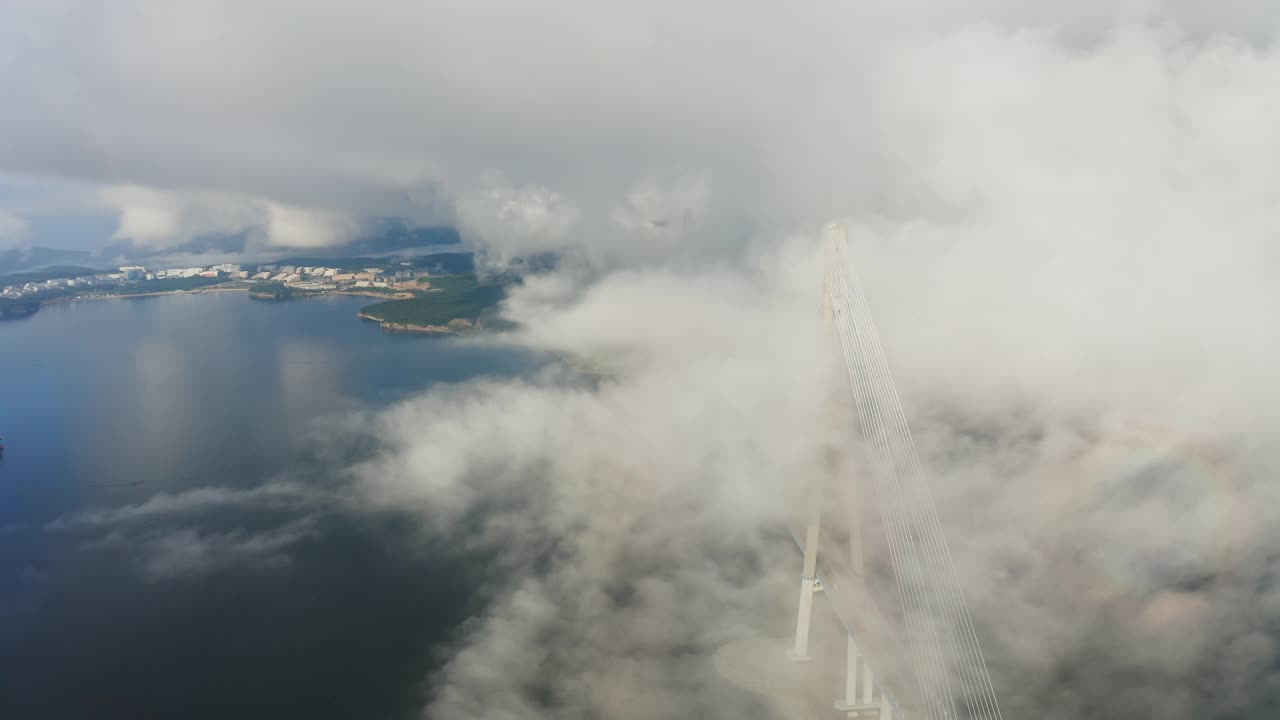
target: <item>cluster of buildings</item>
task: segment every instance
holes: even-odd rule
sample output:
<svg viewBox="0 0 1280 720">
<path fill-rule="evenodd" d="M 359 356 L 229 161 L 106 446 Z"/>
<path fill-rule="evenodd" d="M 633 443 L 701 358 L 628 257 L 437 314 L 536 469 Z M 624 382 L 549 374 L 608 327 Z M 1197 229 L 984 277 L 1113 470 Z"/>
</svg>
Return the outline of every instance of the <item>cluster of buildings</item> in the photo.
<svg viewBox="0 0 1280 720">
<path fill-rule="evenodd" d="M 0 297 L 16 299 L 26 297 L 43 295 L 53 291 L 78 287 L 108 287 L 123 282 L 123 278 L 117 279 L 107 274 L 88 277 L 51 279 L 40 282 L 30 282 L 6 286 L 0 289 Z"/>
<path fill-rule="evenodd" d="M 358 272 L 344 272 L 341 268 L 267 264 L 259 266 L 251 273 L 238 264 L 227 263 L 208 266 L 171 269 L 151 269 L 141 266 L 122 266 L 116 271 L 70 278 L 56 278 L 11 285 L 0 289 L 0 298 L 46 297 L 55 294 L 62 294 L 82 288 L 87 291 L 113 288 L 125 283 L 178 278 L 218 278 L 281 282 L 289 286 L 305 290 L 326 290 L 394 287 L 403 282 L 416 280 L 431 275 L 429 271 L 408 268 L 409 262 L 399 269 L 363 268 Z M 443 268 L 437 267 L 436 272 L 443 272 Z"/>
<path fill-rule="evenodd" d="M 123 267 L 119 269 L 123 272 L 127 272 L 131 275 L 130 280 L 150 280 L 168 278 L 181 278 L 200 277 L 215 278 L 224 277 L 228 279 L 249 279 L 249 273 L 238 264 L 228 264 L 178 269 L 156 270 L 150 273 L 144 267 Z"/>
<path fill-rule="evenodd" d="M 83 289 L 87 291 L 113 288 L 126 283 L 160 279 L 202 277 L 210 278 L 247 279 L 249 274 L 236 264 L 221 264 L 212 266 L 148 271 L 144 266 L 121 266 L 114 272 L 105 272 L 68 278 L 56 278 L 15 284 L 0 288 L 0 297 L 10 298 L 41 297 Z"/>
<path fill-rule="evenodd" d="M 341 268 L 266 264 L 258 266 L 251 279 L 263 281 L 281 282 L 287 286 L 305 290 L 326 290 L 372 288 L 390 288 L 407 281 L 412 281 L 429 276 L 429 272 L 422 270 L 403 269 L 394 271 L 381 268 L 363 268 L 357 272 L 343 272 Z"/>
</svg>

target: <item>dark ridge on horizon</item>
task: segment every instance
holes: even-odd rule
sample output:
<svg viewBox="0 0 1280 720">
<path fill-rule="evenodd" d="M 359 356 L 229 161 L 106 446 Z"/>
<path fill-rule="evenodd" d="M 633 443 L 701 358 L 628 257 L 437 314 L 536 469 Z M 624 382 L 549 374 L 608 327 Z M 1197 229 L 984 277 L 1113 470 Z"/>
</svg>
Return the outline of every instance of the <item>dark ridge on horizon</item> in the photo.
<svg viewBox="0 0 1280 720">
<path fill-rule="evenodd" d="M 90 268 L 98 270 L 123 264 L 154 262 L 171 256 L 209 254 L 246 255 L 245 262 L 269 262 L 300 251 L 315 259 L 325 259 L 382 255 L 413 248 L 460 245 L 461 237 L 457 229 L 449 226 L 410 227 L 401 221 L 386 220 L 378 223 L 375 230 L 346 244 L 326 248 L 252 247 L 247 234 L 204 236 L 183 244 L 161 248 L 138 247 L 128 241 L 111 241 L 93 250 L 73 250 L 41 246 L 30 246 L 0 252 L 0 277 L 22 272 L 68 267 Z"/>
</svg>

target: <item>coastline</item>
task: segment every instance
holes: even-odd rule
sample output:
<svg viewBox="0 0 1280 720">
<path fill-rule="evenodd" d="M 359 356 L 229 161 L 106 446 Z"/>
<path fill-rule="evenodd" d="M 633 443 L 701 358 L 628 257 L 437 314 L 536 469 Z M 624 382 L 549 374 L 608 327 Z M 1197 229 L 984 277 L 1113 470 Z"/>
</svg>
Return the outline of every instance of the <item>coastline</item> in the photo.
<svg viewBox="0 0 1280 720">
<path fill-rule="evenodd" d="M 40 304 L 57 304 L 88 301 L 189 294 L 231 292 L 249 292 L 249 286 L 231 287 L 223 287 L 214 285 L 200 288 L 137 293 L 72 296 L 63 296 L 42 300 Z M 345 295 L 376 298 L 385 300 L 408 299 L 416 296 L 409 293 L 399 293 L 393 294 L 358 291 L 327 290 L 323 291 L 307 292 L 294 296 L 300 298 L 315 295 Z M 254 295 L 261 299 L 287 299 L 263 295 Z"/>
<path fill-rule="evenodd" d="M 384 331 L 393 332 L 421 334 L 436 335 L 457 334 L 457 332 L 447 326 L 429 325 L 417 325 L 405 323 L 391 323 L 360 311 L 356 315 L 360 319 L 377 323 Z"/>
<path fill-rule="evenodd" d="M 211 285 L 197 288 L 135 293 L 74 296 L 61 296 L 41 301 L 39 305 L 50 304 L 67 304 L 76 302 L 206 293 L 237 292 L 247 292 L 250 297 L 262 300 L 281 301 L 328 295 L 345 295 L 375 298 L 383 301 L 412 299 L 420 296 L 406 292 L 389 293 L 364 290 L 332 290 L 306 291 L 284 297 L 255 293 L 250 285 L 241 285 L 229 287 L 220 285 Z M 481 330 L 481 325 L 472 322 L 456 319 L 445 325 L 423 325 L 411 323 L 393 322 L 368 314 L 362 310 L 356 313 L 359 319 L 377 323 L 385 332 L 441 336 L 470 334 Z M 8 320 L 21 318 L 4 318 Z"/>
<path fill-rule="evenodd" d="M 211 292 L 238 292 L 247 291 L 248 287 L 219 287 L 214 286 L 187 290 L 176 290 L 139 293 L 100 295 L 70 296 L 57 297 L 41 301 L 41 304 L 59 304 L 88 301 L 160 296 L 167 295 L 192 294 Z"/>
<path fill-rule="evenodd" d="M 380 298 L 386 300 L 411 299 L 417 296 L 412 293 L 404 292 L 400 292 L 392 294 L 372 292 L 370 291 L 348 291 L 337 290 L 333 291 L 321 291 L 331 294 L 339 294 L 355 296 Z"/>
<path fill-rule="evenodd" d="M 382 293 L 368 290 L 344 290 L 336 289 L 314 290 L 302 290 L 285 294 L 276 294 L 257 292 L 253 289 L 257 285 L 251 285 L 244 288 L 249 291 L 251 297 L 264 300 L 286 300 L 327 295 L 343 295 L 378 298 L 384 300 L 393 300 L 410 299 L 416 297 L 413 293 L 407 292 Z"/>
</svg>

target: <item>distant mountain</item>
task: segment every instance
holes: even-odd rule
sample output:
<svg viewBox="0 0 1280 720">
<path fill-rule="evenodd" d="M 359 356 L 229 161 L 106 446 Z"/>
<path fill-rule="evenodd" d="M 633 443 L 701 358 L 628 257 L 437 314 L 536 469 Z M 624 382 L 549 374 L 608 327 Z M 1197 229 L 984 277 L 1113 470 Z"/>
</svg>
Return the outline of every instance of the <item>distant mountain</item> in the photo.
<svg viewBox="0 0 1280 720">
<path fill-rule="evenodd" d="M 88 251 L 66 250 L 44 247 L 30 247 L 26 248 L 0 251 L 0 276 L 18 272 L 41 269 L 57 265 L 97 265 Z"/>
<path fill-rule="evenodd" d="M 460 234 L 452 227 L 426 227 L 412 228 L 397 220 L 385 220 L 377 224 L 364 234 L 347 244 L 329 247 L 306 248 L 305 252 L 312 258 L 326 258 L 386 255 L 400 250 L 455 245 L 461 242 Z M 127 262 L 145 264 L 149 261 L 177 256 L 207 255 L 220 256 L 248 255 L 244 259 L 251 262 L 276 257 L 289 252 L 297 252 L 302 248 L 268 247 L 251 247 L 247 234 L 203 236 L 177 246 L 169 246 L 162 249 L 150 249 L 119 241 L 106 244 L 96 250 L 95 255 L 104 258 L 113 258 L 118 265 Z"/>
<path fill-rule="evenodd" d="M 94 255 L 114 265 L 146 263 L 150 259 L 166 257 L 172 255 L 237 255 L 245 252 L 247 241 L 246 233 L 231 235 L 211 235 L 198 237 L 179 245 L 156 248 L 138 246 L 127 240 L 113 240 L 99 246 L 94 250 Z"/>
<path fill-rule="evenodd" d="M 0 251 L 0 275 L 40 270 L 54 266 L 72 266 L 104 269 L 124 264 L 144 264 L 162 262 L 169 257 L 199 255 L 222 256 L 231 261 L 248 253 L 245 262 L 268 261 L 272 258 L 301 250 L 286 248 L 255 248 L 251 253 L 246 234 L 200 237 L 180 246 L 157 249 L 136 246 L 129 242 L 117 241 L 108 242 L 92 251 L 34 247 Z M 450 227 L 410 227 L 398 220 L 386 220 L 377 224 L 366 234 L 345 245 L 304 249 L 308 256 L 314 260 L 365 256 L 370 257 L 384 256 L 404 250 L 440 248 L 459 244 L 461 239 L 457 230 Z"/>
<path fill-rule="evenodd" d="M 379 255 L 409 248 L 460 244 L 461 239 L 457 230 L 451 227 L 427 227 L 411 228 L 399 221 L 384 221 L 377 230 L 342 247 L 332 248 L 338 255 Z"/>
<path fill-rule="evenodd" d="M 393 270 L 403 267 L 417 269 L 433 269 L 445 274 L 468 274 L 476 272 L 472 253 L 435 253 L 425 255 L 335 256 L 294 256 L 274 260 L 269 263 L 278 266 L 292 265 L 296 267 L 329 265 L 344 268 L 376 267 Z"/>
</svg>

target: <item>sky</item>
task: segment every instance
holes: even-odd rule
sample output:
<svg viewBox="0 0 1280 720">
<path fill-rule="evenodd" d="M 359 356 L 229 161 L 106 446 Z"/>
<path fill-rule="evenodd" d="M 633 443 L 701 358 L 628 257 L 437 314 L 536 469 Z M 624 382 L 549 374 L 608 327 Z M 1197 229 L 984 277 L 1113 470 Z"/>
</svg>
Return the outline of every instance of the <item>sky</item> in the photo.
<svg viewBox="0 0 1280 720">
<path fill-rule="evenodd" d="M 509 253 L 577 247 L 587 235 L 601 261 L 632 260 L 649 247 L 664 255 L 678 230 L 707 219 L 701 244 L 717 229 L 737 236 L 810 226 L 814 215 L 900 210 L 901 197 L 883 197 L 905 161 L 884 149 L 900 118 L 886 118 L 884 93 L 932 62 L 955 37 L 986 27 L 991 54 L 1015 39 L 1042 32 L 1044 43 L 1085 51 L 1107 44 L 1120 27 L 1164 34 L 1164 49 L 1235 41 L 1262 52 L 1275 21 L 1266 2 L 1182 3 L 1135 2 L 1033 3 L 1010 2 L 802 3 L 656 3 L 384 2 L 376 13 L 346 2 L 140 2 L 100 3 L 16 1 L 0 17 L 0 90 L 8 109 L 0 127 L 0 235 L 5 242 L 90 247 L 113 238 L 151 247 L 175 247 L 203 234 L 250 232 L 268 246 L 310 247 L 345 243 L 371 218 L 400 217 L 423 223 L 455 223 Z M 931 92 L 912 78 L 907 87 L 925 101 Z"/>
<path fill-rule="evenodd" d="M 480 382 L 423 395 L 382 416 L 383 454 L 350 474 L 364 501 L 420 507 L 424 525 L 446 534 L 483 508 L 489 519 L 471 541 L 508 552 L 497 602 L 464 633 L 443 672 L 423 680 L 439 691 L 427 717 L 716 717 L 709 671 L 716 647 L 761 630 L 784 569 L 770 539 L 808 478 L 820 474 L 829 398 L 848 397 L 821 348 L 817 228 L 842 221 L 912 423 L 1008 717 L 1246 717 L 1280 696 L 1280 538 L 1268 519 L 1280 510 L 1276 358 L 1280 212 L 1280 13 L 1271 2 L 699 2 L 407 2 L 17 2 L 0 12 L 0 246 L 129 244 L 172 250 L 208 233 L 248 233 L 260 247 L 341 246 L 376 217 L 451 224 L 494 265 L 536 252 L 562 253 L 563 267 L 516 290 L 504 311 L 525 328 L 510 341 L 606 368 L 600 386 L 588 390 L 553 374 L 518 383 Z"/>
</svg>

